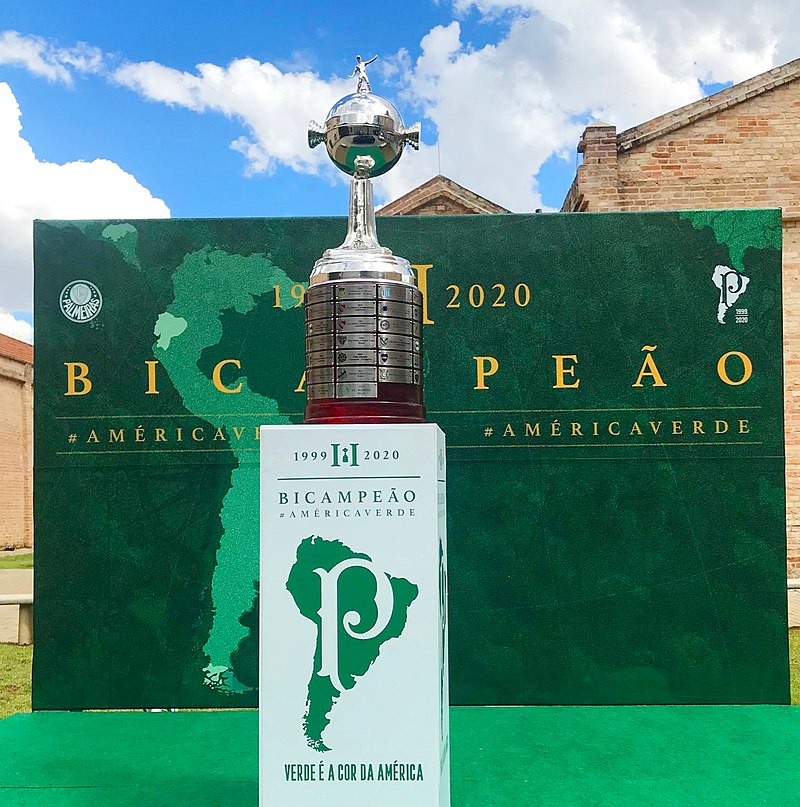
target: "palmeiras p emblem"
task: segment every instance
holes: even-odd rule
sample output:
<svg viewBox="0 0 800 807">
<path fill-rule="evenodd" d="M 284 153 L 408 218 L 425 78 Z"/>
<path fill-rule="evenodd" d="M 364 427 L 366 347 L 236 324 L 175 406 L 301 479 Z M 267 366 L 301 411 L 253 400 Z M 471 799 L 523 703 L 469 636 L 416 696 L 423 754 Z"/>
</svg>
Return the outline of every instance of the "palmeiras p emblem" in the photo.
<svg viewBox="0 0 800 807">
<path fill-rule="evenodd" d="M 62 312 L 67 319 L 79 323 L 88 322 L 95 318 L 102 308 L 102 296 L 97 286 L 88 280 L 74 280 L 67 284 L 61 292 L 59 300 L 59 305 Z"/>
</svg>

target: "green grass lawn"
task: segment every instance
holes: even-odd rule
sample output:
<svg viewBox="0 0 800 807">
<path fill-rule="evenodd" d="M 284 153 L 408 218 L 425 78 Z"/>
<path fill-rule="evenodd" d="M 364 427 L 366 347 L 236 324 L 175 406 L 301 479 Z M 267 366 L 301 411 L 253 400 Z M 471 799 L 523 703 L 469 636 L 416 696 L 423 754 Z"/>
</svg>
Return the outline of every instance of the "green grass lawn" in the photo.
<svg viewBox="0 0 800 807">
<path fill-rule="evenodd" d="M 0 644 L 0 719 L 15 713 L 31 711 L 31 678 L 32 656 L 33 650 L 31 646 L 20 646 L 9 644 Z"/>
<path fill-rule="evenodd" d="M 31 686 L 32 647 L 23 647 L 7 644 L 0 644 L 0 718 L 19 712 L 30 712 Z M 800 628 L 789 630 L 790 670 L 792 697 L 792 704 L 800 705 Z"/>
<path fill-rule="evenodd" d="M 0 552 L 0 570 L 7 569 L 33 569 L 33 553 L 29 553 L 16 555 L 6 554 Z"/>
</svg>

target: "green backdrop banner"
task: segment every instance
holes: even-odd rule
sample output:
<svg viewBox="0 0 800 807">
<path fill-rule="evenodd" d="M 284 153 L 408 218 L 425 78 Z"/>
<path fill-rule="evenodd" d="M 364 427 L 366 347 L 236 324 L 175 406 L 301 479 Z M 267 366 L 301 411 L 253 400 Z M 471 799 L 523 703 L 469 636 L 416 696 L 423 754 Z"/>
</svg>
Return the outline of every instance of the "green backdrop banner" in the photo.
<svg viewBox="0 0 800 807">
<path fill-rule="evenodd" d="M 412 260 L 425 296 L 424 373 L 429 414 L 448 434 L 452 702 L 458 704 L 788 703 L 779 211 L 679 213 L 387 218 L 378 222 L 382 243 Z M 35 223 L 36 300 L 35 497 L 37 570 L 34 708 L 243 706 L 257 703 L 258 425 L 301 421 L 303 406 L 303 285 L 317 256 L 344 236 L 341 219 L 244 219 Z"/>
</svg>

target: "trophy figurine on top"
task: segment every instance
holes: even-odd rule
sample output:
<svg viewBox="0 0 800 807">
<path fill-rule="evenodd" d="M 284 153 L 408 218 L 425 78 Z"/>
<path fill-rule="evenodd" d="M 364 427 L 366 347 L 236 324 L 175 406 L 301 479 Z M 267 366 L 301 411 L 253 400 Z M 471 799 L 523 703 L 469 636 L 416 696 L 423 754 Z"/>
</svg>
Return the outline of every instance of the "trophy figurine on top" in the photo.
<svg viewBox="0 0 800 807">
<path fill-rule="evenodd" d="M 323 143 L 332 162 L 351 177 L 347 236 L 341 246 L 326 250 L 312 270 L 306 302 L 306 351 L 307 389 L 306 424 L 424 422 L 421 357 L 422 297 L 408 261 L 378 244 L 371 178 L 387 173 L 399 160 L 406 144 L 419 149 L 419 124 L 406 129 L 394 104 L 372 92 L 365 68 L 378 57 L 363 62 L 359 55 L 353 75 L 358 78 L 357 91 L 337 101 L 328 113 L 324 127 L 312 122 L 307 135 L 310 148 Z"/>
</svg>

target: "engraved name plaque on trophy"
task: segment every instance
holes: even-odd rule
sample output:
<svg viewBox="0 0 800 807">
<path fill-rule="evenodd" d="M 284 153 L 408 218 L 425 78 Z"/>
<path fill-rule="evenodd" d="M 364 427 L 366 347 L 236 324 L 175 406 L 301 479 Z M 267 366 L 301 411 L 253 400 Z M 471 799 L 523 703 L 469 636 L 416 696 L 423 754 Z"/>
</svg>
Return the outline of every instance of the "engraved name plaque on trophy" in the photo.
<svg viewBox="0 0 800 807">
<path fill-rule="evenodd" d="M 444 435 L 437 425 L 425 423 L 422 389 L 422 299 L 408 262 L 378 244 L 370 178 L 388 171 L 398 160 L 405 144 L 418 145 L 418 128 L 405 130 L 395 106 L 371 92 L 364 62 L 357 58 L 358 91 L 334 104 L 323 127 L 311 125 L 309 144 L 324 143 L 335 165 L 352 175 L 347 235 L 342 246 L 327 250 L 314 266 L 306 299 L 307 404 L 304 425 L 261 427 L 260 688 L 260 804 L 264 807 L 375 807 L 447 807 L 449 803 L 449 698 L 447 648 L 446 476 Z"/>
</svg>

